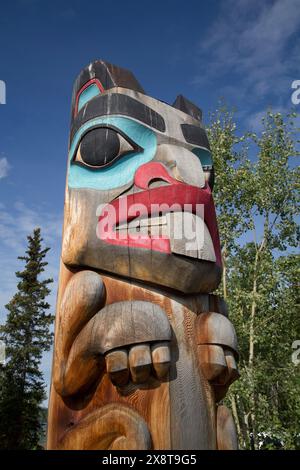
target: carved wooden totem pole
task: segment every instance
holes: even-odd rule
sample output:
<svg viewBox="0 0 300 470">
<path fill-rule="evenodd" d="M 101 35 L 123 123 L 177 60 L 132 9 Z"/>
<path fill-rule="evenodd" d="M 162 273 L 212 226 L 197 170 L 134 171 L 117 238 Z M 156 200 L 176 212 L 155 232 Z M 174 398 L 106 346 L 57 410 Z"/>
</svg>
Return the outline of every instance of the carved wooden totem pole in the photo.
<svg viewBox="0 0 300 470">
<path fill-rule="evenodd" d="M 95 61 L 82 70 L 74 85 L 65 203 L 64 227 L 56 321 L 51 393 L 49 408 L 48 449 L 236 449 L 235 427 L 229 410 L 218 403 L 225 395 L 229 385 L 237 378 L 237 343 L 234 328 L 228 319 L 225 303 L 212 293 L 219 285 L 221 274 L 221 252 L 212 192 L 214 170 L 207 137 L 201 123 L 201 110 L 182 96 L 178 96 L 172 106 L 147 96 L 131 72 L 102 61 Z"/>
</svg>

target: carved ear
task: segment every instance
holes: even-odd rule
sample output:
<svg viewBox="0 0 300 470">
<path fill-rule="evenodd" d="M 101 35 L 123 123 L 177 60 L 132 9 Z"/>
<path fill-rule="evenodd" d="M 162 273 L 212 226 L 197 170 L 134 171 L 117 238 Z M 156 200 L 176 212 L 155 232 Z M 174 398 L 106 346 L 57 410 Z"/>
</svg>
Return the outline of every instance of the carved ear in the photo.
<svg viewBox="0 0 300 470">
<path fill-rule="evenodd" d="M 175 101 L 172 106 L 177 109 L 178 109 L 191 116 L 195 119 L 199 121 L 202 121 L 202 110 L 182 95 L 178 95 Z"/>
<path fill-rule="evenodd" d="M 96 84 L 100 91 L 104 91 L 114 87 L 121 87 L 130 89 L 142 93 L 146 93 L 135 77 L 129 70 L 114 65 L 102 60 L 95 60 L 83 69 L 81 71 L 74 83 L 72 98 L 72 117 L 74 114 L 74 110 L 76 105 L 76 101 L 78 101 L 78 96 L 83 89 L 90 83 L 96 83 Z"/>
</svg>

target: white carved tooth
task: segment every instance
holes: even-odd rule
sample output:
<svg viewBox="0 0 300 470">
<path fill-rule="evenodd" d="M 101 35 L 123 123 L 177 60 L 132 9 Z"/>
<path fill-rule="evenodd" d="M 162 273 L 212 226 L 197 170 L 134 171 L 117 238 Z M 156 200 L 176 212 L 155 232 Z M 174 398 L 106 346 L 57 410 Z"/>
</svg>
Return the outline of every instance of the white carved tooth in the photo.
<svg viewBox="0 0 300 470">
<path fill-rule="evenodd" d="M 143 219 L 140 220 L 140 225 L 143 226 L 152 226 L 161 225 L 165 225 L 167 222 L 166 216 L 161 216 L 159 217 L 154 217 Z"/>
<path fill-rule="evenodd" d="M 164 236 L 168 237 L 168 233 L 169 233 L 167 224 L 163 225 L 153 225 L 150 227 L 150 231 L 151 237 L 160 237 Z"/>
<path fill-rule="evenodd" d="M 128 233 L 134 235 L 148 235 L 148 227 L 146 226 L 143 227 L 139 226 L 135 226 L 133 225 L 128 227 Z"/>
<path fill-rule="evenodd" d="M 139 227 L 140 225 L 140 220 L 137 218 L 134 219 L 128 223 L 128 227 L 132 228 Z"/>
<path fill-rule="evenodd" d="M 172 252 L 194 258 L 215 262 L 216 260 L 214 249 L 210 234 L 206 225 L 200 217 L 188 212 L 177 212 L 166 214 L 168 227 L 171 249 Z"/>
</svg>

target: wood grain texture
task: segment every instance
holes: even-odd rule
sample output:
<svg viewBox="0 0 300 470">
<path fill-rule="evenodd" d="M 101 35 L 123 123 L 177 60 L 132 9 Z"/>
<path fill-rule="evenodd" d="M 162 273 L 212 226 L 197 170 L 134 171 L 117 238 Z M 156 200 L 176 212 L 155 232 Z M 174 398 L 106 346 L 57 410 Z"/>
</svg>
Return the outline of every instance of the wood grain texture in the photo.
<svg viewBox="0 0 300 470">
<path fill-rule="evenodd" d="M 151 448 L 151 437 L 146 423 L 134 410 L 124 405 L 116 404 L 110 404 L 102 407 L 81 420 L 78 424 L 69 429 L 62 438 L 57 448 L 60 450 L 102 450 L 106 449 L 115 450 L 124 450 L 129 449 L 146 450 Z"/>
<path fill-rule="evenodd" d="M 230 384 L 239 378 L 240 376 L 237 365 L 235 356 L 231 350 L 226 350 L 226 348 L 224 352 L 225 356 L 226 364 L 227 365 L 225 373 L 220 377 L 219 382 L 222 385 L 226 384 Z"/>
<path fill-rule="evenodd" d="M 111 304 L 106 306 L 93 316 L 77 335 L 70 349 L 66 362 L 61 364 L 60 381 L 56 387 L 61 396 L 67 397 L 87 390 L 104 371 L 104 355 L 110 351 L 137 343 L 160 341 L 168 341 L 171 337 L 171 331 L 168 319 L 162 308 L 150 302 L 138 301 L 125 301 Z M 151 353 L 148 345 L 149 369 L 151 365 Z M 137 379 L 135 371 L 133 380 Z M 129 362 L 135 363 L 129 357 Z M 139 368 L 141 373 L 141 365 L 137 364 Z M 136 370 L 135 366 L 131 370 Z"/>
<path fill-rule="evenodd" d="M 217 303 L 213 296 L 203 294 L 186 296 L 171 294 L 156 288 L 148 288 L 105 276 L 101 276 L 106 292 L 106 304 L 105 308 L 118 302 L 135 301 L 150 302 L 166 312 L 172 331 L 170 343 L 170 371 L 159 381 L 156 374 L 151 374 L 149 381 L 143 384 L 135 384 L 130 380 L 125 386 L 115 386 L 111 381 L 104 362 L 102 374 L 89 395 L 70 400 L 60 396 L 52 385 L 49 410 L 48 449 L 56 448 L 68 428 L 75 426 L 88 416 L 104 406 L 114 403 L 124 404 L 135 410 L 147 423 L 152 440 L 152 448 L 157 449 L 214 449 L 216 440 L 216 420 L 214 404 L 214 392 L 209 383 L 202 373 L 196 352 L 195 323 L 199 313 L 206 310 L 211 302 Z M 64 290 L 74 274 L 62 266 L 61 286 L 57 302 L 59 305 L 64 294 L 60 291 L 64 285 Z M 161 358 L 166 357 L 159 349 L 166 341 L 157 341 L 157 350 Z M 57 327 L 64 312 L 58 310 Z M 154 343 L 151 347 L 151 356 L 155 355 Z"/>
<path fill-rule="evenodd" d="M 129 356 L 130 370 L 133 382 L 134 383 L 142 383 L 147 382 L 150 376 L 152 362 L 151 355 L 150 346 L 146 344 L 138 345 L 132 347 L 129 352 Z"/>
<path fill-rule="evenodd" d="M 58 448 L 67 431 L 81 424 L 77 429 L 79 442 L 89 442 L 94 434 L 94 427 L 88 419 L 108 404 L 121 404 L 134 410 L 147 424 L 151 439 L 153 449 L 215 449 L 217 437 L 216 432 L 215 391 L 201 369 L 197 350 L 198 336 L 196 324 L 201 315 L 213 304 L 220 309 L 219 315 L 225 317 L 226 309 L 216 296 L 203 294 L 186 296 L 176 293 L 171 293 L 158 288 L 145 287 L 107 276 L 101 276 L 105 287 L 106 297 L 104 310 L 111 306 L 109 312 L 113 314 L 115 304 L 126 302 L 148 302 L 161 309 L 165 312 L 172 330 L 170 341 L 169 356 L 164 347 L 169 344 L 162 340 L 150 344 L 152 363 L 152 373 L 145 383 L 134 384 L 130 379 L 125 385 L 115 386 L 109 375 L 114 373 L 113 364 L 119 364 L 122 370 L 122 354 L 113 360 L 113 353 L 123 351 L 129 353 L 130 347 L 109 350 L 113 345 L 111 341 L 107 351 L 104 347 L 103 368 L 90 392 L 73 399 L 63 398 L 52 385 L 49 409 L 48 449 Z M 69 283 L 75 273 L 62 266 L 61 283 L 58 299 L 59 306 Z M 170 361 L 170 371 L 159 380 L 154 368 L 156 355 L 160 358 L 161 365 Z M 91 444 L 96 448 L 111 447 L 107 440 Z M 57 311 L 56 327 L 61 324 L 62 310 Z M 108 313 L 105 333 L 111 329 Z M 135 448 L 133 441 L 127 441 L 126 448 Z M 70 440 L 65 440 L 63 449 L 72 445 Z M 54 369 L 61 364 L 54 362 Z M 119 312 L 122 318 L 122 308 Z M 145 331 L 145 325 L 140 331 Z M 90 423 L 86 427 L 84 423 Z"/>
<path fill-rule="evenodd" d="M 216 345 L 204 344 L 206 345 L 198 345 L 198 349 L 199 361 L 201 365 L 202 372 L 207 379 L 212 382 L 218 378 L 221 375 L 226 372 L 227 366 L 222 346 Z"/>
<path fill-rule="evenodd" d="M 85 325 L 101 308 L 104 304 L 105 300 L 105 288 L 101 277 L 96 272 L 86 270 L 75 274 L 69 281 L 66 286 L 62 299 L 58 301 L 59 315 L 57 319 L 54 351 L 55 357 L 55 366 L 53 372 L 53 381 L 56 388 L 59 393 L 63 394 L 65 381 L 64 374 L 69 354 L 76 337 Z"/>
<path fill-rule="evenodd" d="M 194 323 L 195 325 L 196 314 L 174 300 L 171 299 L 169 308 L 172 318 L 172 327 L 174 332 L 174 336 L 172 344 L 172 350 L 170 377 L 170 428 L 172 448 L 181 450 L 188 449 L 215 449 L 215 444 L 214 427 L 212 422 L 215 418 L 213 416 L 213 409 L 209 408 L 210 399 L 209 395 L 210 391 L 201 372 L 195 349 Z"/>
<path fill-rule="evenodd" d="M 198 356 L 202 372 L 206 378 L 211 383 L 213 390 L 216 403 L 225 397 L 230 384 L 239 378 L 239 374 L 237 364 L 238 355 L 237 350 L 237 341 L 234 329 L 227 317 L 223 316 L 218 313 L 211 312 L 209 313 L 202 313 L 196 321 L 196 332 L 198 347 Z"/>
<path fill-rule="evenodd" d="M 214 344 L 223 346 L 232 350 L 237 356 L 238 352 L 238 347 L 236 334 L 233 326 L 231 322 L 226 317 L 215 312 L 207 312 L 209 313 L 204 313 L 199 316 L 196 323 L 197 344 Z"/>
<path fill-rule="evenodd" d="M 218 450 L 238 450 L 238 445 L 237 436 L 235 424 L 231 413 L 227 407 L 223 405 L 217 407 L 217 444 Z"/>
<path fill-rule="evenodd" d="M 113 351 L 105 355 L 106 366 L 106 370 L 112 383 L 117 386 L 122 386 L 127 384 L 129 380 L 129 366 L 128 355 L 127 350 L 123 349 L 118 349 L 120 350 Z"/>
<path fill-rule="evenodd" d="M 151 345 L 152 364 L 156 375 L 158 379 L 165 377 L 169 370 L 171 361 L 169 343 L 163 342 L 159 342 Z"/>
</svg>

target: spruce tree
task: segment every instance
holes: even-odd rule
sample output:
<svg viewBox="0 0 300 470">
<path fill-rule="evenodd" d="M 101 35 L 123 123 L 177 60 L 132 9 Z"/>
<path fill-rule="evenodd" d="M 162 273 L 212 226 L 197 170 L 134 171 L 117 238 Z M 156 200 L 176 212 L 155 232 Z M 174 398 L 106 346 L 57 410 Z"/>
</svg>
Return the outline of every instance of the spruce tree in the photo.
<svg viewBox="0 0 300 470">
<path fill-rule="evenodd" d="M 28 244 L 25 256 L 17 257 L 26 264 L 23 270 L 15 273 L 19 280 L 16 293 L 11 300 L 5 307 L 8 311 L 6 323 L 0 327 L 0 336 L 6 346 L 6 363 L 1 369 L 0 412 L 0 448 L 5 449 L 38 449 L 41 430 L 43 409 L 41 404 L 45 398 L 45 387 L 42 373 L 40 369 L 43 352 L 49 350 L 52 340 L 52 335 L 50 327 L 54 317 L 47 312 L 50 306 L 46 300 L 50 292 L 49 285 L 53 279 L 42 279 L 41 276 L 48 263 L 44 260 L 49 248 L 42 248 L 41 228 L 36 228 L 28 238 Z"/>
</svg>

